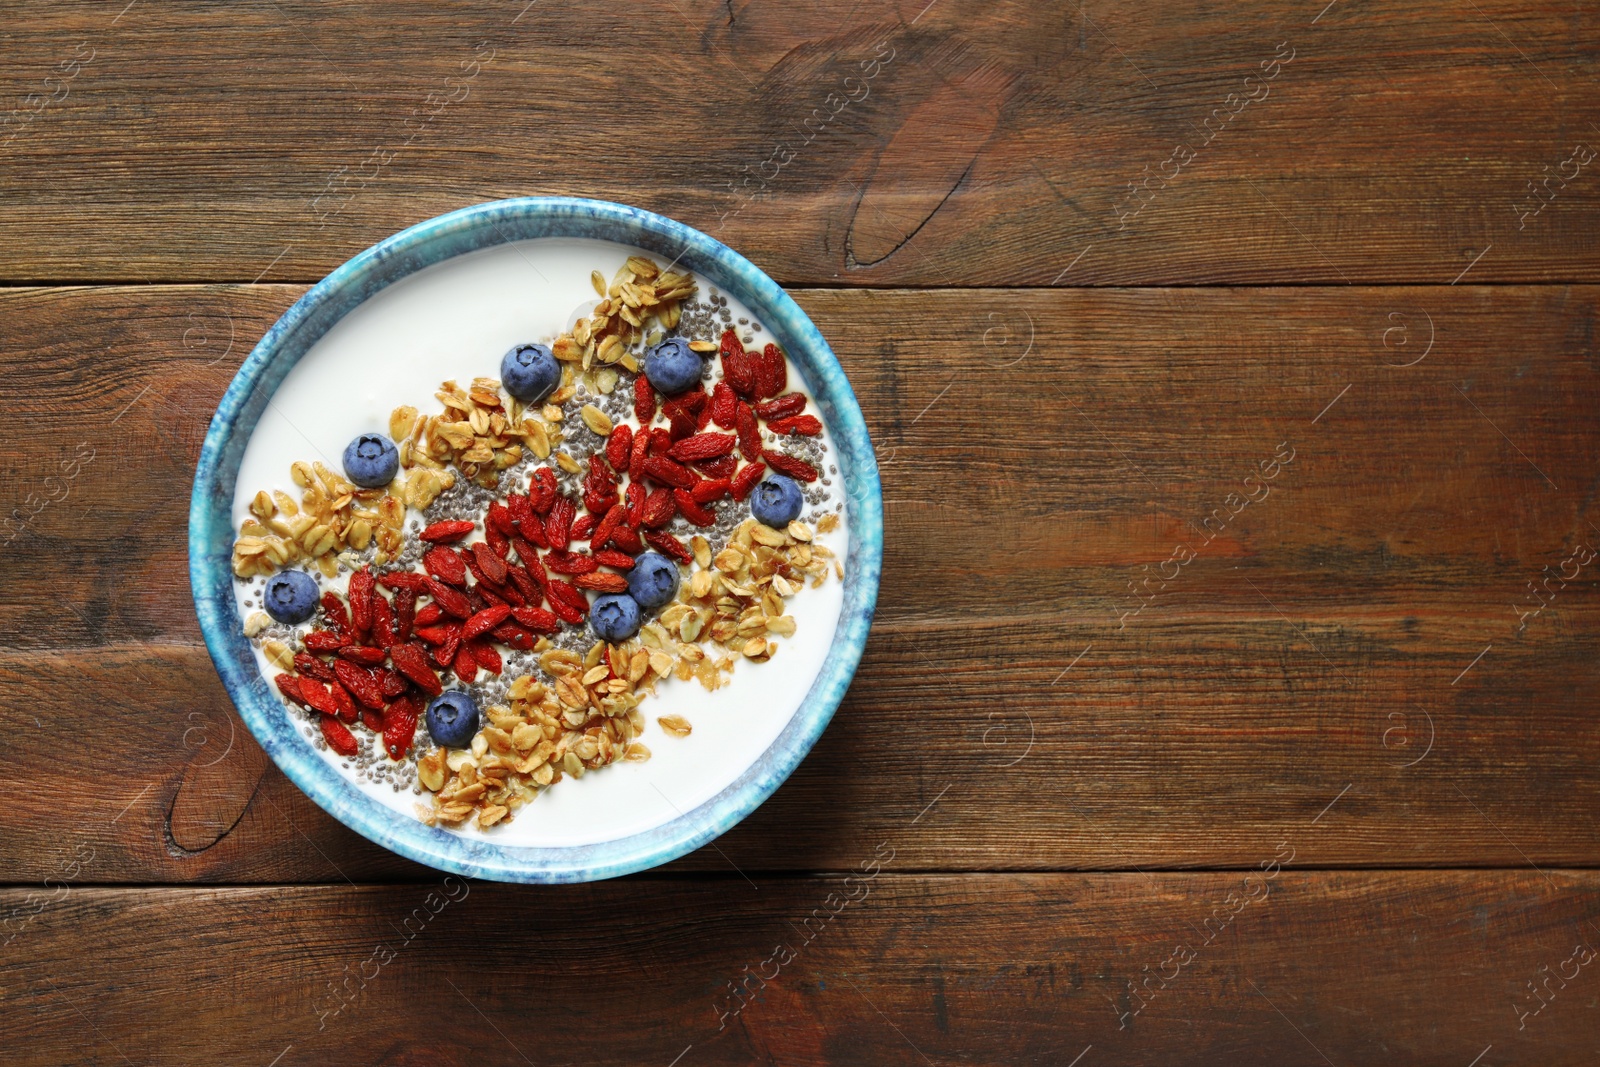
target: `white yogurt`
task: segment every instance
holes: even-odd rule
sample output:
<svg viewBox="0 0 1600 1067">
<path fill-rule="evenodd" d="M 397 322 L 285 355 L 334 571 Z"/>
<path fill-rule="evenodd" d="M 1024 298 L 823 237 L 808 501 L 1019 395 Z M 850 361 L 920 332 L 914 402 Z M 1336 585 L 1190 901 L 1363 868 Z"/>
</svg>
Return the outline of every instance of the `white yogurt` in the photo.
<svg viewBox="0 0 1600 1067">
<path fill-rule="evenodd" d="M 626 246 L 585 239 L 549 238 L 496 246 L 444 261 L 395 283 L 359 306 L 330 330 L 285 378 L 252 435 L 241 464 L 233 511 L 235 529 L 249 517 L 248 504 L 259 489 L 280 490 L 299 500 L 288 470 L 294 460 L 320 460 L 337 472 L 345 445 L 360 432 L 386 432 L 391 410 L 406 403 L 426 414 L 441 409 L 433 393 L 446 378 L 467 385 L 475 376 L 498 378 L 501 358 L 516 343 L 552 341 L 597 302 L 589 272 L 597 269 L 608 281 L 630 255 L 646 255 L 662 266 L 664 257 Z M 647 726 L 639 738 L 654 754 L 646 763 L 622 762 L 561 781 L 488 832 L 462 828 L 459 832 L 509 845 L 560 847 L 615 839 L 660 826 L 716 795 L 756 760 L 790 721 L 824 662 L 840 615 L 844 585 L 832 574 L 822 588 L 806 587 L 785 602 L 798 627 L 794 637 L 777 639 L 778 651 L 768 663 L 740 660 L 724 687 L 709 693 L 696 681 L 665 680 L 640 704 Z M 357 779 L 352 770 L 341 771 L 370 796 L 409 819 L 430 796 Z M 662 731 L 655 720 L 666 714 L 681 714 L 694 726 L 691 736 L 678 739 Z M 848 549 L 847 523 L 815 540 L 844 560 Z M 242 619 L 255 609 L 244 604 L 261 582 L 236 583 Z M 843 508 L 842 480 L 824 470 L 833 483 L 826 509 Z M 727 297 L 733 320 L 755 320 L 746 307 Z M 803 391 L 799 373 L 790 363 L 790 389 Z M 266 677 L 275 673 L 258 647 L 256 656 Z M 338 768 L 345 760 L 325 749 L 322 757 Z M 746 506 L 724 500 L 720 509 Z M 698 278 L 700 299 L 709 286 Z M 330 586 L 343 590 L 344 576 Z M 769 338 L 757 332 L 757 347 Z"/>
</svg>

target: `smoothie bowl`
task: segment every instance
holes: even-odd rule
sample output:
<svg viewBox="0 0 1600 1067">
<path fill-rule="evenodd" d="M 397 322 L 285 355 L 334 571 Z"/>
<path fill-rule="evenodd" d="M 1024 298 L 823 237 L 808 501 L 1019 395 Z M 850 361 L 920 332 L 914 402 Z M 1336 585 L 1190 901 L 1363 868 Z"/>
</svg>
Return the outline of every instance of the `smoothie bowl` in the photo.
<svg viewBox="0 0 1600 1067">
<path fill-rule="evenodd" d="M 882 547 L 881 498 L 871 444 L 849 384 L 823 338 L 791 298 L 747 260 L 703 234 L 648 212 L 599 201 L 535 198 L 478 205 L 417 225 L 356 256 L 307 293 L 257 344 L 223 398 L 204 443 L 191 506 L 190 575 L 204 638 L 231 697 L 264 750 L 300 788 L 343 823 L 395 852 L 446 871 L 504 881 L 557 882 L 611 877 L 669 861 L 720 835 L 770 795 L 812 747 L 842 698 L 865 644 L 877 590 Z"/>
</svg>

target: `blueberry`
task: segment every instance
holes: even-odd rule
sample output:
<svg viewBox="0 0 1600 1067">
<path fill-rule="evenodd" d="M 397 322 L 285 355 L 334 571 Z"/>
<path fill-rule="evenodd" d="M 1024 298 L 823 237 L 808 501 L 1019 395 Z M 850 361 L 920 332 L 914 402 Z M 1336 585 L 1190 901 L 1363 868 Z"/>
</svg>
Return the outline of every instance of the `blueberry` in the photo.
<svg viewBox="0 0 1600 1067">
<path fill-rule="evenodd" d="M 779 474 L 772 474 L 756 486 L 750 495 L 751 513 L 761 523 L 775 529 L 782 529 L 797 518 L 802 510 L 803 499 L 800 487 L 792 478 Z"/>
<path fill-rule="evenodd" d="M 398 470 L 399 458 L 396 446 L 390 439 L 380 434 L 359 434 L 345 449 L 342 459 L 345 475 L 358 486 L 366 488 L 378 488 L 388 485 L 394 478 Z"/>
<path fill-rule="evenodd" d="M 501 381 L 508 393 L 526 403 L 536 403 L 545 399 L 560 384 L 562 373 L 550 347 L 541 344 L 529 343 L 515 346 L 506 353 L 501 363 Z"/>
<path fill-rule="evenodd" d="M 304 622 L 315 613 L 319 600 L 318 584 L 304 571 L 281 571 L 268 578 L 263 589 L 263 605 L 268 614 L 278 622 L 292 625 Z"/>
<path fill-rule="evenodd" d="M 675 395 L 690 389 L 701 380 L 703 368 L 701 358 L 688 347 L 688 343 L 682 337 L 673 337 L 662 341 L 649 350 L 645 358 L 644 368 L 647 378 L 654 387 L 666 395 Z"/>
<path fill-rule="evenodd" d="M 628 594 L 603 595 L 595 600 L 590 610 L 590 622 L 592 630 L 600 639 L 614 643 L 624 641 L 639 631 L 641 621 L 639 604 Z"/>
<path fill-rule="evenodd" d="M 426 723 L 430 736 L 438 745 L 448 748 L 467 748 L 479 729 L 479 711 L 472 697 L 464 691 L 452 690 L 444 693 L 432 701 L 426 710 Z"/>
<path fill-rule="evenodd" d="M 647 610 L 659 608 L 671 601 L 679 588 L 680 575 L 677 564 L 658 552 L 650 551 L 638 557 L 633 568 L 627 575 L 629 592 L 638 605 Z"/>
</svg>

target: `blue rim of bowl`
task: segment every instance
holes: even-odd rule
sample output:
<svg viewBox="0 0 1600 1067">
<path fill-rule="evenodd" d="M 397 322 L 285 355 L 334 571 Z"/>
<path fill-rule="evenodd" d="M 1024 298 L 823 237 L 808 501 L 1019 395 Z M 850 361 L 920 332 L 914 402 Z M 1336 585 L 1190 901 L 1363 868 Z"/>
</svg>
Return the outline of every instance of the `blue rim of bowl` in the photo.
<svg viewBox="0 0 1600 1067">
<path fill-rule="evenodd" d="M 278 320 L 249 354 L 222 398 L 203 444 L 190 503 L 190 581 L 204 640 L 229 695 L 261 747 L 292 782 L 341 823 L 401 856 L 459 875 L 509 882 L 552 883 L 598 880 L 647 869 L 684 855 L 726 832 L 769 797 L 813 747 L 841 702 L 865 647 L 879 585 L 883 543 L 881 490 L 874 454 L 862 413 L 840 364 L 820 332 L 794 301 L 754 263 L 707 235 L 659 214 L 611 202 L 561 197 L 531 197 L 477 204 L 417 224 L 354 256 L 313 287 Z M 847 498 L 846 517 L 850 535 L 843 606 L 831 648 L 803 703 L 770 747 L 735 780 L 710 799 L 662 825 L 626 837 L 574 847 L 511 847 L 427 826 L 366 796 L 313 748 L 260 671 L 239 619 L 231 571 L 232 507 L 240 460 L 258 420 L 285 375 L 322 336 L 355 307 L 395 281 L 454 256 L 508 242 L 545 237 L 582 237 L 633 245 L 666 257 L 741 300 L 790 354 L 829 427 Z"/>
</svg>

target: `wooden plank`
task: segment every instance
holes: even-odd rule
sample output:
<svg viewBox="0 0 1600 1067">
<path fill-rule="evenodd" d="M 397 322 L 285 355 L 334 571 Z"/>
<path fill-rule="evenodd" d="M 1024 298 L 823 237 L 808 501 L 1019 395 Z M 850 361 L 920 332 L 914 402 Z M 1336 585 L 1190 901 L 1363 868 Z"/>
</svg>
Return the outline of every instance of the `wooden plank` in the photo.
<svg viewBox="0 0 1600 1067">
<path fill-rule="evenodd" d="M 25 917 L 14 921 L 0 1030 L 11 1064 L 228 1061 L 289 1066 L 328 1062 L 678 1064 L 1075 1063 L 1082 1067 L 1127 1063 L 1575 1063 L 1593 1060 L 1599 995 L 1593 963 L 1600 881 L 1594 872 L 1305 872 L 1266 866 L 1268 873 L 922 876 L 899 874 L 894 842 L 885 840 L 855 859 L 850 878 L 647 880 L 533 890 L 456 882 L 387 887 L 99 889 L 70 886 L 0 892 L 0 905 Z"/>
<path fill-rule="evenodd" d="M 1593 645 L 1600 618 L 1592 564 L 1550 586 L 1540 615 L 1527 589 L 1593 541 L 1597 384 L 1590 335 L 1599 289 L 1323 289 L 928 293 L 808 291 L 797 294 L 839 350 L 879 443 L 890 533 L 878 619 L 856 685 L 817 751 L 772 801 L 686 870 L 836 868 L 900 824 L 903 861 L 923 870 L 1208 867 L 1244 864 L 1286 833 L 1318 825 L 1306 853 L 1316 865 L 1593 865 L 1597 860 Z M 245 349 L 301 290 L 268 285 L 0 292 L 0 335 L 30 339 L 0 354 L 0 455 L 22 499 L 86 442 L 96 456 L 0 559 L 0 709 L 14 773 L 0 777 L 0 858 L 21 877 L 43 878 L 59 823 L 83 827 L 102 851 L 92 881 L 414 878 L 418 871 L 342 830 L 289 786 L 236 727 L 200 642 L 183 582 L 189 471 L 216 400 Z M 1295 455 L 1268 483 L 1245 483 L 1284 441 Z M 1233 516 L 1228 494 L 1271 493 Z M 74 776 L 116 789 L 61 789 Z M 1148 607 L 1128 590 L 1152 575 Z M 87 724 L 92 743 L 61 745 Z"/>
<path fill-rule="evenodd" d="M 546 4 L 362 3 L 118 9 L 84 1 L 10 9 L 0 111 L 0 280 L 313 280 L 363 247 L 418 220 L 477 201 L 532 193 L 615 198 L 669 214 L 736 246 L 784 283 L 889 286 L 1448 282 L 1469 268 L 1474 281 L 1595 280 L 1600 273 L 1600 187 L 1585 168 L 1595 142 L 1597 44 L 1581 9 L 1487 0 L 1452 18 L 1421 2 L 1216 6 L 1193 0 L 1147 8 L 965 5 L 837 0 L 807 6 L 704 0 L 606 13 Z"/>
</svg>

